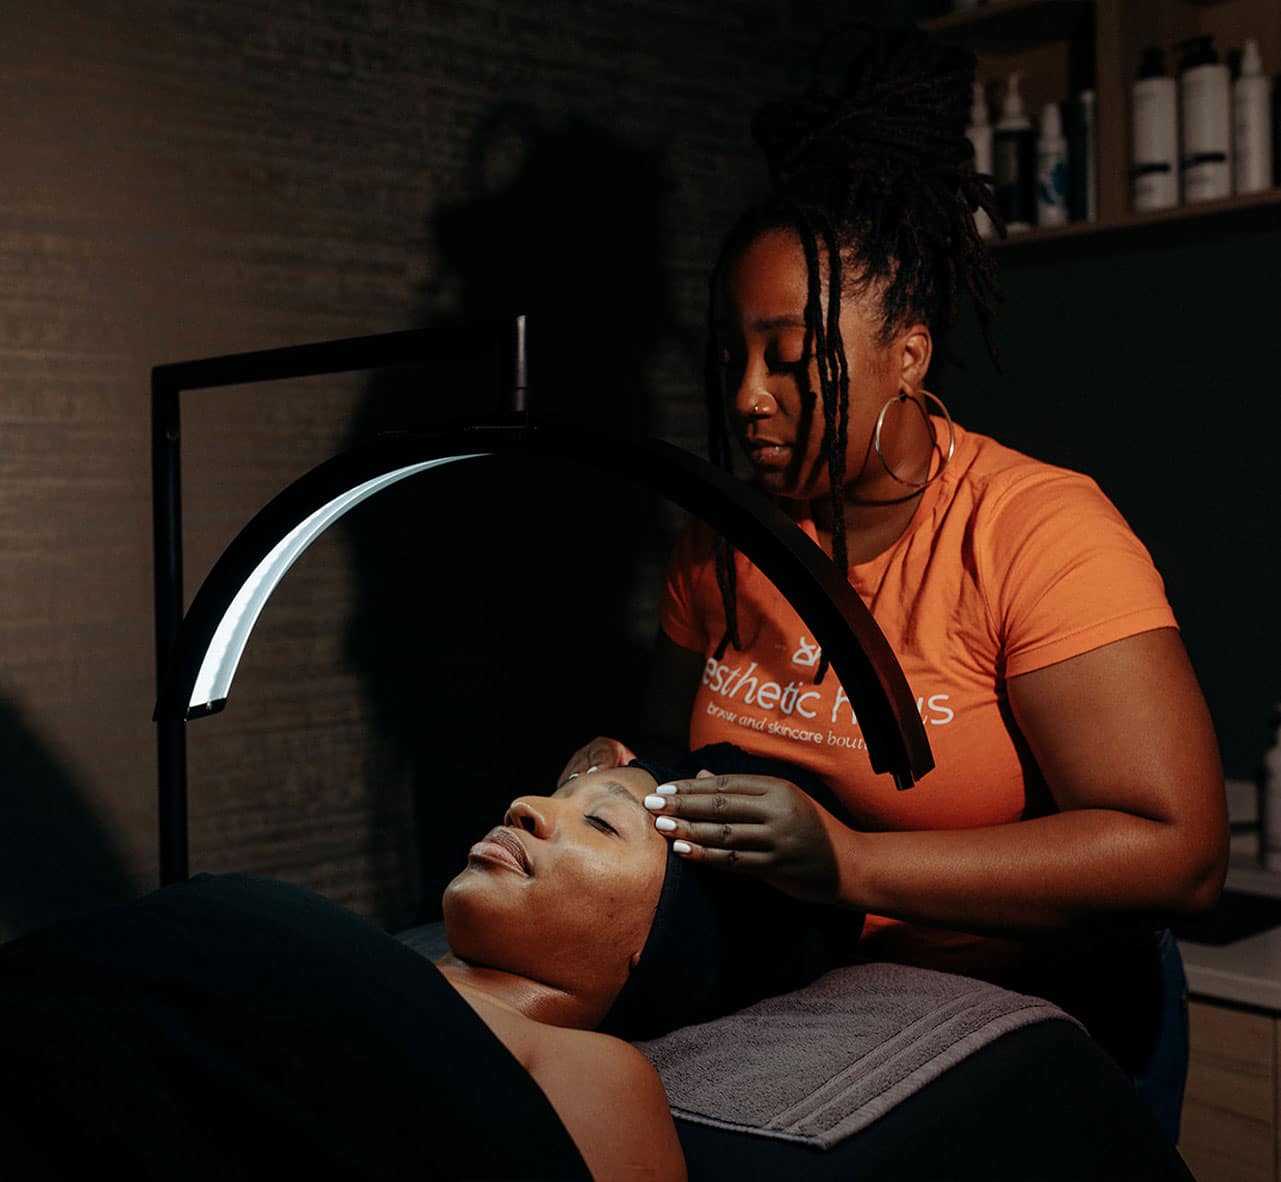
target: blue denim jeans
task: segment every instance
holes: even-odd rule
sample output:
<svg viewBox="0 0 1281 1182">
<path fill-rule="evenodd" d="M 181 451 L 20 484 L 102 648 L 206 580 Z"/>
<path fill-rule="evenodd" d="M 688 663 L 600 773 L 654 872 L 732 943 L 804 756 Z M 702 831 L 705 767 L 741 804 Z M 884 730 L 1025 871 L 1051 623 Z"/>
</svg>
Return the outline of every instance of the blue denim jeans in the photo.
<svg viewBox="0 0 1281 1182">
<path fill-rule="evenodd" d="M 1154 1113 L 1158 1123 L 1174 1145 L 1178 1142 L 1181 1112 L 1189 1058 L 1188 1009 L 1188 987 L 1181 957 L 1172 933 L 1168 929 L 1161 934 L 1159 945 L 1162 991 L 1162 1002 L 1160 1028 L 1152 1054 L 1144 1070 L 1134 1081 L 1139 1092 Z"/>
</svg>

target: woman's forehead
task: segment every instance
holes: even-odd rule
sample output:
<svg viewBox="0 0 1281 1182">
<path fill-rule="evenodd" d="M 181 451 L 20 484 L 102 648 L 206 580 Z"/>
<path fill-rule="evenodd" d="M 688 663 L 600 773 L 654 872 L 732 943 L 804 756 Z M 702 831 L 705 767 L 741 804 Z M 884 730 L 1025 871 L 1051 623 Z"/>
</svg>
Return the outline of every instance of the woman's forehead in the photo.
<svg viewBox="0 0 1281 1182">
<path fill-rule="evenodd" d="M 639 804 L 655 784 L 654 778 L 641 768 L 623 767 L 578 775 L 556 791 L 555 795 L 562 797 L 579 796 L 589 796 L 593 799 L 612 796 Z"/>
<path fill-rule="evenodd" d="M 740 290 L 747 284 L 756 289 L 762 286 L 773 290 L 776 295 L 794 301 L 798 297 L 803 304 L 808 292 L 808 270 L 800 239 L 790 231 L 775 229 L 760 235 L 745 245 L 728 263 L 722 281 L 729 291 Z M 826 269 L 820 266 L 820 275 Z"/>
<path fill-rule="evenodd" d="M 810 296 L 809 271 L 800 241 L 792 231 L 770 230 L 754 239 L 729 261 L 717 281 L 713 312 L 717 325 L 739 327 L 742 320 L 751 331 L 770 331 L 780 327 L 793 327 L 803 331 L 805 312 Z M 826 267 L 820 259 L 820 305 L 826 307 Z"/>
</svg>

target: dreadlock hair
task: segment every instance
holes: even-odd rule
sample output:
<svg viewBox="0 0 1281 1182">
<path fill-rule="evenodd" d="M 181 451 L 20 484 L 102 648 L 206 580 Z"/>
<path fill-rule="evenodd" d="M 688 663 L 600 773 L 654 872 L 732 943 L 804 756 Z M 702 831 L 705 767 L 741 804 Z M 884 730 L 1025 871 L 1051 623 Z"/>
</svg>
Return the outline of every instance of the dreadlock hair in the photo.
<svg viewBox="0 0 1281 1182">
<path fill-rule="evenodd" d="M 773 193 L 739 219 L 723 243 L 712 276 L 705 368 L 710 460 L 731 471 L 731 442 L 714 331 L 714 306 L 719 282 L 727 266 L 763 232 L 784 227 L 798 236 L 806 261 L 805 355 L 816 359 L 833 522 L 832 558 L 848 574 L 844 505 L 845 460 L 849 411 L 849 371 L 839 324 L 842 294 L 874 295 L 879 303 L 881 340 L 887 345 L 901 326 L 919 320 L 941 337 L 957 322 L 965 296 L 974 304 L 990 357 L 1001 368 L 990 328 L 1001 296 L 995 265 L 976 228 L 973 213 L 982 208 L 1003 236 L 1004 226 L 988 176 L 975 174 L 972 148 L 965 134 L 975 73 L 974 54 L 938 43 L 911 26 L 899 30 L 861 28 L 862 41 L 835 95 L 816 84 L 796 99 L 770 103 L 753 120 L 753 136 L 766 155 Z M 722 657 L 728 644 L 741 648 L 736 606 L 736 579 L 732 547 L 718 537 L 714 560 L 728 627 L 715 655 Z M 828 306 L 824 317 L 821 300 L 824 262 L 827 268 Z M 810 412 L 815 394 L 806 381 L 803 390 Z M 824 655 L 815 680 L 822 682 L 828 664 Z"/>
</svg>

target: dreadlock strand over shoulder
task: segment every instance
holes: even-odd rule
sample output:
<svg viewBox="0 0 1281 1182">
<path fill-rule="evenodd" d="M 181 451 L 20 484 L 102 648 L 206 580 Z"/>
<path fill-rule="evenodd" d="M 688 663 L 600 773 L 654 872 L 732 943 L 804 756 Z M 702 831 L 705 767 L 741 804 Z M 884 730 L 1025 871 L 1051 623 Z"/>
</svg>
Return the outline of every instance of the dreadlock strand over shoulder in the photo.
<svg viewBox="0 0 1281 1182">
<path fill-rule="evenodd" d="M 753 135 L 765 155 L 774 192 L 742 216 L 724 241 L 710 282 L 713 303 L 725 268 L 754 240 L 769 229 L 790 229 L 801 242 L 807 266 L 806 340 L 817 362 L 833 523 L 832 557 L 841 570 L 848 573 L 844 507 L 845 450 L 849 408 L 849 372 L 839 325 L 842 294 L 872 294 L 879 303 L 881 336 L 887 343 L 902 326 L 920 320 L 940 339 L 955 325 L 967 300 L 974 306 L 988 352 L 999 370 L 1000 360 L 991 331 L 1001 292 L 995 264 L 975 225 L 975 211 L 983 210 L 1003 235 L 1004 228 L 988 178 L 975 174 L 972 148 L 965 134 L 975 73 L 974 54 L 938 43 L 911 26 L 899 29 L 865 29 L 839 89 L 831 94 L 816 84 L 797 97 L 765 105 L 753 120 Z M 730 446 L 725 397 L 714 349 L 708 346 L 709 457 L 728 469 Z M 739 647 L 734 551 L 722 542 L 717 545 L 717 574 L 727 621 L 725 643 Z M 826 318 L 821 301 L 823 260 L 827 262 L 830 291 Z M 815 681 L 821 681 L 828 664 L 823 660 Z"/>
</svg>

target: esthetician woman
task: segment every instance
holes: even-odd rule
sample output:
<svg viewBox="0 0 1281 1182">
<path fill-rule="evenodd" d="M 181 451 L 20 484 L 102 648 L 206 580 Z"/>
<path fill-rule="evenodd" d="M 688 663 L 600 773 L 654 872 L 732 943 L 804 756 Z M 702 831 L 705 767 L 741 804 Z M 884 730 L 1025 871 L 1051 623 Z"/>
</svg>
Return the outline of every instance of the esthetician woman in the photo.
<svg viewBox="0 0 1281 1182">
<path fill-rule="evenodd" d="M 774 498 L 847 574 L 889 640 L 917 697 L 937 767 L 909 792 L 871 772 L 854 710 L 797 616 L 753 565 L 696 522 L 680 539 L 668 567 L 649 716 L 638 732 L 692 748 L 723 740 L 814 769 L 838 794 L 846 815 L 837 819 L 784 780 L 730 775 L 677 783 L 650 801 L 659 828 L 685 857 L 759 876 L 805 899 L 835 900 L 868 917 L 858 955 L 964 973 L 1051 998 L 1079 1017 L 1147 1093 L 1174 1136 L 1186 1064 L 1186 1020 L 1176 948 L 1164 929 L 1172 917 L 1212 907 L 1225 877 L 1227 831 L 1221 767 L 1210 719 L 1158 575 L 1144 547 L 1091 478 L 1044 464 L 960 427 L 925 384 L 938 341 L 971 300 L 986 335 L 998 296 L 994 264 L 973 223 L 978 207 L 998 220 L 989 185 L 974 175 L 965 129 L 975 69 L 972 55 L 902 30 L 868 35 L 837 93 L 815 91 L 761 110 L 753 131 L 767 158 L 775 192 L 729 230 L 711 280 L 708 401 L 711 457 L 727 466 L 734 434 L 756 486 Z M 624 743 L 601 737 L 574 754 L 563 775 L 625 760 Z"/>
</svg>

